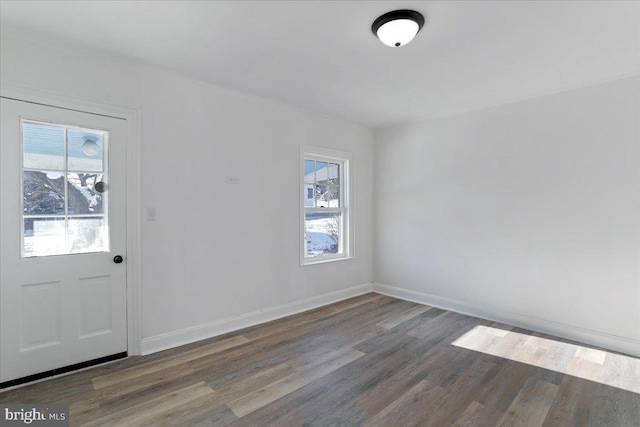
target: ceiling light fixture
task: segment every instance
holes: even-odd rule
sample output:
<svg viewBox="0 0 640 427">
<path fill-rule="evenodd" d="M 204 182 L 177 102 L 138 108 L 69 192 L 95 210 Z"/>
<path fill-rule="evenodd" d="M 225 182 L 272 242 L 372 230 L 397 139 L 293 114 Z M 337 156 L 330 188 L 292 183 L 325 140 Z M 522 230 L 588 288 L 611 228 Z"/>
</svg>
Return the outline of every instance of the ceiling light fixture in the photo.
<svg viewBox="0 0 640 427">
<path fill-rule="evenodd" d="M 82 147 L 84 154 L 91 156 L 97 155 L 100 149 L 98 144 L 94 140 L 87 138 L 83 144 Z"/>
<path fill-rule="evenodd" d="M 417 11 L 409 10 L 398 10 L 386 13 L 376 19 L 373 23 L 371 28 L 374 35 L 384 44 L 391 47 L 399 47 L 403 46 L 411 41 L 424 25 L 425 20 L 423 15 Z"/>
</svg>

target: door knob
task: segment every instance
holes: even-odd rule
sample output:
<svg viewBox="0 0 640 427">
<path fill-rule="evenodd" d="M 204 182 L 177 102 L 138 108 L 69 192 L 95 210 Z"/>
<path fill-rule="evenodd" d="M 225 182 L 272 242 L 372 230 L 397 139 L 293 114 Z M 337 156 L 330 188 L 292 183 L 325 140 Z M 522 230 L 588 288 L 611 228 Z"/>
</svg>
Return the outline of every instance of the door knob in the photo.
<svg viewBox="0 0 640 427">
<path fill-rule="evenodd" d="M 113 259 L 114 263 L 118 264 L 123 262 L 123 257 L 119 255 L 116 255 Z"/>
</svg>

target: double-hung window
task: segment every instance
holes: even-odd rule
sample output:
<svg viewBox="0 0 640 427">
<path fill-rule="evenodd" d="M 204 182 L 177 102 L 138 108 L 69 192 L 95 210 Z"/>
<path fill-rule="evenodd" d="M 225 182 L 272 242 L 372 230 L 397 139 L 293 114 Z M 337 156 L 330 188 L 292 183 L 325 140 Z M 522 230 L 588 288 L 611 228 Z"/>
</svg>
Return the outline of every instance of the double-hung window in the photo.
<svg viewBox="0 0 640 427">
<path fill-rule="evenodd" d="M 352 234 L 351 194 L 350 189 L 351 180 L 352 154 L 344 152 L 313 147 L 305 147 L 302 151 L 301 184 L 301 225 L 302 245 L 301 264 L 305 265 L 336 260 L 347 259 L 353 257 Z"/>
</svg>

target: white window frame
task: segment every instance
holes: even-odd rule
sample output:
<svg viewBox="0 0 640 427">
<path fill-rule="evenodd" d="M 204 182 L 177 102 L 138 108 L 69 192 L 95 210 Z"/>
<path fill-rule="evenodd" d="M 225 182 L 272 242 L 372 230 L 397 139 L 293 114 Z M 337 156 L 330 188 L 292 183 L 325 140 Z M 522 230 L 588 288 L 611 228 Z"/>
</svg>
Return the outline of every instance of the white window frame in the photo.
<svg viewBox="0 0 640 427">
<path fill-rule="evenodd" d="M 300 208 L 300 265 L 304 266 L 351 259 L 355 258 L 354 251 L 353 195 L 351 190 L 353 185 L 353 153 L 323 148 L 321 147 L 303 146 L 300 151 L 300 165 L 299 182 L 300 188 L 299 192 L 300 198 L 299 204 Z M 313 160 L 334 163 L 338 163 L 341 167 L 342 190 L 340 196 L 340 208 L 327 208 L 305 207 L 305 187 L 304 180 L 305 172 L 305 160 Z M 343 249 L 341 254 L 320 255 L 313 257 L 306 257 L 305 212 L 329 212 L 331 211 L 341 211 L 343 220 L 341 233 Z"/>
</svg>

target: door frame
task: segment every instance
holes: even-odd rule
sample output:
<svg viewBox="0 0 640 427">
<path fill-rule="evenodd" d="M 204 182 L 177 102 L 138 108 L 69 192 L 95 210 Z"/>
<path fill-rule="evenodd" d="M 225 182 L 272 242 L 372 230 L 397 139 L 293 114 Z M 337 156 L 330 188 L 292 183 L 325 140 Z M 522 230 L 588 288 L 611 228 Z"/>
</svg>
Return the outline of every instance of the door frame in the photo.
<svg viewBox="0 0 640 427">
<path fill-rule="evenodd" d="M 139 122 L 140 110 L 136 108 L 124 107 L 98 103 L 38 89 L 2 82 L 0 86 L 0 97 L 40 104 L 58 108 L 73 110 L 126 120 L 126 177 L 127 181 L 126 212 L 126 228 L 127 236 L 126 243 L 127 265 L 126 279 L 127 311 L 127 343 L 129 355 L 141 355 L 141 293 L 140 220 L 141 216 L 140 197 L 140 133 Z"/>
</svg>

